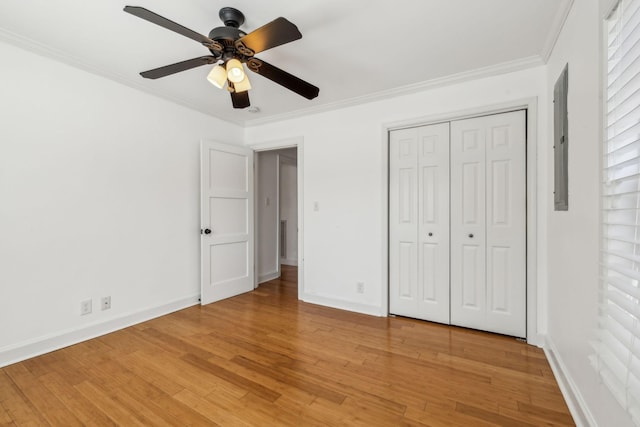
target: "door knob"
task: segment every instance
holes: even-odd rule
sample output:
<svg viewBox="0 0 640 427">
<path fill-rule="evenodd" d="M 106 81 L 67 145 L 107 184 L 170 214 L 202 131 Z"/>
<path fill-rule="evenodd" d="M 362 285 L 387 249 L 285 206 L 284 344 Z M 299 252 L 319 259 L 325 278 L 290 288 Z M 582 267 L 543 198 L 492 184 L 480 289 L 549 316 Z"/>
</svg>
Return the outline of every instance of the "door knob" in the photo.
<svg viewBox="0 0 640 427">
<path fill-rule="evenodd" d="M 428 236 L 432 237 L 430 236 L 433 236 L 433 234 L 434 233 L 430 232 L 429 231 Z"/>
<path fill-rule="evenodd" d="M 204 234 L 211 234 L 212 231 L 208 228 L 204 229 Z"/>
<path fill-rule="evenodd" d="M 475 236 L 473 234 L 469 234 L 468 236 L 469 238 L 473 238 Z"/>
</svg>

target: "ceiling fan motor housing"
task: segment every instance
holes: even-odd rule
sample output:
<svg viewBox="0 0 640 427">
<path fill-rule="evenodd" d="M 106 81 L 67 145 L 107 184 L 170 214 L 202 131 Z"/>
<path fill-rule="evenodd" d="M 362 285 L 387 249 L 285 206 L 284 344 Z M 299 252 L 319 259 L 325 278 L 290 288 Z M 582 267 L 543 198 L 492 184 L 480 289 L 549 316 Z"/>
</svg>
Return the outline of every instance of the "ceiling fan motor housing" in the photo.
<svg viewBox="0 0 640 427">
<path fill-rule="evenodd" d="M 224 26 L 226 27 L 218 27 L 211 30 L 209 34 L 209 38 L 219 43 L 224 47 L 224 51 L 222 55 L 222 59 L 228 59 L 234 56 L 236 48 L 235 41 L 247 34 L 243 31 L 234 27 Z M 219 52 L 211 51 L 215 56 L 219 55 Z"/>
</svg>

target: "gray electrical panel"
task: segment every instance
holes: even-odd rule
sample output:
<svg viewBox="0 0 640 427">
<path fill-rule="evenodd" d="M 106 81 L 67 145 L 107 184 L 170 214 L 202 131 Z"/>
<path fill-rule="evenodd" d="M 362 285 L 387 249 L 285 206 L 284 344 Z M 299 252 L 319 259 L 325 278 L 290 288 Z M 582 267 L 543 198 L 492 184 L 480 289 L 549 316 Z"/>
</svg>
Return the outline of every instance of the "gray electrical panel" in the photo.
<svg viewBox="0 0 640 427">
<path fill-rule="evenodd" d="M 554 209 L 557 211 L 568 211 L 568 112 L 567 105 L 568 83 L 568 63 L 554 85 L 554 166 Z"/>
</svg>

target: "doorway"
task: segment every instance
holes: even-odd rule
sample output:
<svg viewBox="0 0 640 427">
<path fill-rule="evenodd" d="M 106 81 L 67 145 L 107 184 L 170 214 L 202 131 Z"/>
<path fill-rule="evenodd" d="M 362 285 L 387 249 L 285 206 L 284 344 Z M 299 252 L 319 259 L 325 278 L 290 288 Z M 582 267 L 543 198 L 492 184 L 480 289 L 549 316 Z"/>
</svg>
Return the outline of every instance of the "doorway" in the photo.
<svg viewBox="0 0 640 427">
<path fill-rule="evenodd" d="M 256 152 L 256 269 L 257 285 L 280 277 L 282 273 L 281 265 L 298 266 L 298 164 L 297 147 L 279 149 Z"/>
</svg>

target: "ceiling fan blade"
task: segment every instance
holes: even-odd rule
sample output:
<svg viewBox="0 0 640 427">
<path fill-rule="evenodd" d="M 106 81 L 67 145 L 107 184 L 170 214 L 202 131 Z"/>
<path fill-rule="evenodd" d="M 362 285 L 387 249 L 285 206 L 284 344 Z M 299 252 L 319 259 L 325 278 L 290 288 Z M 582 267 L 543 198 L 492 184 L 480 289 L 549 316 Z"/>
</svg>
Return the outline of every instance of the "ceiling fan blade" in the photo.
<svg viewBox="0 0 640 427">
<path fill-rule="evenodd" d="M 318 96 L 319 92 L 319 88 L 285 71 L 256 58 L 252 58 L 247 63 L 247 67 L 251 70 L 271 80 L 308 99 L 312 99 Z"/>
<path fill-rule="evenodd" d="M 258 53 L 268 49 L 300 39 L 302 35 L 295 24 L 282 17 L 279 17 L 239 39 L 236 44 L 240 43 L 254 52 L 252 53 Z"/>
<path fill-rule="evenodd" d="M 216 58 L 212 56 L 203 56 L 176 63 L 150 70 L 146 71 L 140 73 L 142 77 L 150 79 L 155 79 L 163 77 L 183 71 L 198 67 L 204 65 L 216 63 Z"/>
<path fill-rule="evenodd" d="M 250 106 L 250 103 L 248 91 L 243 91 L 245 92 L 231 92 L 231 96 L 233 108 L 240 109 L 246 108 Z"/>
<path fill-rule="evenodd" d="M 215 48 L 217 44 L 212 39 L 187 28 L 142 7 L 134 6 L 125 6 L 123 10 L 126 12 L 143 19 L 187 37 L 199 42 L 205 46 Z"/>
</svg>

